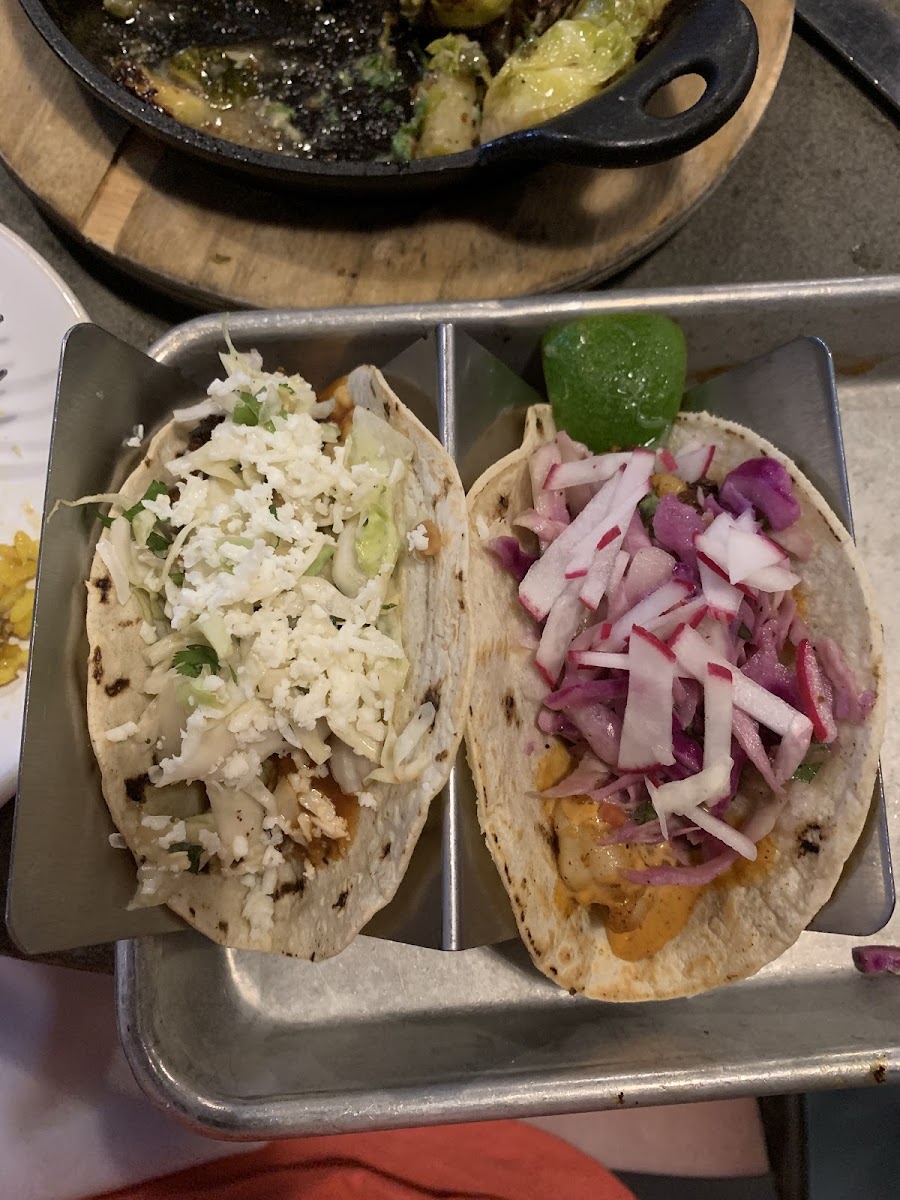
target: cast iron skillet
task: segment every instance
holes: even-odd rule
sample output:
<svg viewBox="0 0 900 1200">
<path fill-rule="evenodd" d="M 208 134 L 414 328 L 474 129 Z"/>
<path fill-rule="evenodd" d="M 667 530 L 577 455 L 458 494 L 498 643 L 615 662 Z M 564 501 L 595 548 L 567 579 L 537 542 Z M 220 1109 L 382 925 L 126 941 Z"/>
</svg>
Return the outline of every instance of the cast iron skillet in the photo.
<svg viewBox="0 0 900 1200">
<path fill-rule="evenodd" d="M 403 163 L 326 162 L 255 150 L 193 130 L 138 99 L 103 73 L 64 34 L 74 9 L 100 5 L 101 0 L 21 0 L 24 9 L 46 41 L 92 93 L 140 129 L 200 158 L 270 181 L 294 186 L 354 192 L 402 192 L 432 190 L 491 169 L 506 173 L 518 167 L 564 162 L 590 166 L 629 167 L 658 162 L 688 151 L 715 133 L 735 113 L 746 96 L 755 74 L 759 48 L 754 20 L 741 0 L 673 0 L 673 13 L 663 36 L 622 79 L 594 98 L 540 126 L 505 135 L 463 153 Z M 647 112 L 647 103 L 662 86 L 685 74 L 699 74 L 708 85 L 700 100 L 684 113 L 662 117 Z"/>
</svg>

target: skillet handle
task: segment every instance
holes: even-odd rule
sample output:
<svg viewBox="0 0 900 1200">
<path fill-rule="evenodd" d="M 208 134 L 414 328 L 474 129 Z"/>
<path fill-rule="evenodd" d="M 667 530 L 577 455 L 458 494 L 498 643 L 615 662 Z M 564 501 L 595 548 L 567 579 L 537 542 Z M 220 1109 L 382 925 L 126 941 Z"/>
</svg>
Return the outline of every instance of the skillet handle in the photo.
<svg viewBox="0 0 900 1200">
<path fill-rule="evenodd" d="M 752 86 L 758 59 L 758 36 L 753 18 L 741 0 L 687 0 L 660 42 L 617 84 L 588 101 L 542 125 L 501 137 L 481 148 L 482 162 L 577 162 L 585 166 L 632 167 L 662 161 L 692 149 L 721 128 L 737 111 Z M 648 102 L 660 88 L 687 73 L 701 75 L 707 86 L 703 95 L 689 110 L 672 116 L 656 117 L 645 110 Z"/>
</svg>

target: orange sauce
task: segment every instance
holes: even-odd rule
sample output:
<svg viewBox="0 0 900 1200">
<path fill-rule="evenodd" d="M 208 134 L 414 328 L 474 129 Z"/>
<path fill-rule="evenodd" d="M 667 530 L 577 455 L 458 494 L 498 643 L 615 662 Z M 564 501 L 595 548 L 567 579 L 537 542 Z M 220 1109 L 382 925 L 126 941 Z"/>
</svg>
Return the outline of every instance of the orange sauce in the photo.
<svg viewBox="0 0 900 1200">
<path fill-rule="evenodd" d="M 537 764 L 535 772 L 535 785 L 537 790 L 542 792 L 562 781 L 571 771 L 574 764 L 572 757 L 560 741 L 554 741 L 549 748 L 541 757 Z"/>
<path fill-rule="evenodd" d="M 555 907 L 565 919 L 578 907 L 597 907 L 603 914 L 610 949 L 615 956 L 625 961 L 636 962 L 654 955 L 683 930 L 697 902 L 706 888 L 753 884 L 771 871 L 777 861 L 778 849 L 770 835 L 759 843 L 756 861 L 739 859 L 724 873 L 710 884 L 696 886 L 674 885 L 650 887 L 622 885 L 620 902 L 613 904 L 597 904 L 589 889 L 574 893 L 560 876 L 555 885 L 552 900 Z M 543 791 L 557 784 L 570 773 L 574 765 L 572 757 L 563 744 L 555 741 L 536 764 L 535 779 L 537 790 Z M 568 818 L 577 823 L 589 820 L 598 824 L 598 835 L 604 826 L 613 827 L 621 821 L 609 819 L 602 806 L 584 805 L 583 815 L 579 812 L 585 797 L 575 797 L 564 801 L 544 800 L 544 810 L 547 820 L 552 823 L 557 805 L 565 803 Z M 639 869 L 648 865 L 646 854 L 634 847 L 634 867 Z"/>
<path fill-rule="evenodd" d="M 313 866 L 318 867 L 343 856 L 350 847 L 359 823 L 360 807 L 357 796 L 345 794 L 330 774 L 314 780 L 312 786 L 330 800 L 338 817 L 343 819 L 347 828 L 347 836 L 337 839 L 321 836 L 313 839 L 308 846 L 301 846 L 286 839 L 281 848 L 283 854 L 301 860 L 309 860 Z M 276 760 L 276 770 L 279 777 L 285 776 L 295 769 L 290 755 L 283 755 Z"/>
<path fill-rule="evenodd" d="M 330 775 L 315 779 L 313 786 L 330 800 L 334 807 L 337 815 L 345 821 L 347 828 L 347 836 L 339 839 L 320 837 L 314 839 L 305 850 L 306 857 L 317 867 L 342 857 L 350 847 L 359 822 L 360 805 L 356 796 L 344 794 Z"/>
<path fill-rule="evenodd" d="M 607 936 L 610 948 L 615 956 L 626 961 L 638 961 L 652 956 L 682 931 L 703 888 L 680 885 L 655 887 L 652 902 L 642 914 L 640 922 L 634 929 L 618 929 L 614 927 L 615 922 L 607 919 Z"/>
<path fill-rule="evenodd" d="M 565 919 L 578 907 L 578 903 L 564 883 L 562 879 L 558 879 L 554 887 L 553 900 L 555 906 L 560 912 Z"/>
<path fill-rule="evenodd" d="M 744 886 L 753 885 L 770 873 L 778 860 L 778 848 L 770 834 L 757 844 L 757 858 L 751 861 L 742 857 L 737 859 L 733 865 L 713 882 L 713 886 L 722 887 L 737 885 Z"/>
</svg>

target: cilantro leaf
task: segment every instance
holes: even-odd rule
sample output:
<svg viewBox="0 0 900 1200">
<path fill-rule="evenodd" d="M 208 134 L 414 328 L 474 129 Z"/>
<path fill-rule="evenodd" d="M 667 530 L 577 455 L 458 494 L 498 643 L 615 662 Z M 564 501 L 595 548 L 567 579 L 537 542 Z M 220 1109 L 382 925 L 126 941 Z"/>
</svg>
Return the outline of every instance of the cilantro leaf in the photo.
<svg viewBox="0 0 900 1200">
<path fill-rule="evenodd" d="M 637 506 L 641 517 L 645 524 L 649 524 L 653 518 L 660 502 L 659 498 L 655 493 L 651 493 L 642 499 Z"/>
<path fill-rule="evenodd" d="M 219 669 L 219 661 L 218 656 L 213 648 L 207 645 L 195 644 L 176 652 L 173 657 L 172 664 L 176 672 L 190 678 L 198 678 L 204 666 L 208 666 L 213 673 L 217 673 Z"/>
<path fill-rule="evenodd" d="M 643 824 L 656 819 L 656 813 L 651 802 L 647 800 L 637 809 L 633 815 L 633 819 L 636 824 Z"/>
<path fill-rule="evenodd" d="M 268 510 L 274 517 L 278 518 L 278 511 L 274 500 L 269 506 Z"/>
<path fill-rule="evenodd" d="M 171 844 L 169 848 L 169 852 L 183 852 L 187 853 L 190 865 L 187 872 L 193 874 L 198 874 L 200 870 L 200 861 L 203 851 L 201 845 L 184 841 Z"/>
<path fill-rule="evenodd" d="M 259 422 L 259 417 L 261 406 L 261 402 L 249 392 L 242 390 L 239 394 L 239 401 L 235 406 L 232 415 L 233 422 L 238 425 L 257 426 Z"/>
<path fill-rule="evenodd" d="M 163 494 L 167 493 L 168 489 L 167 485 L 157 480 L 153 480 L 150 484 L 141 500 L 122 514 L 131 523 L 137 515 L 144 509 L 143 501 L 148 500 L 154 500 Z"/>
<path fill-rule="evenodd" d="M 171 544 L 170 540 L 157 530 L 153 529 L 148 535 L 146 545 L 156 555 L 162 557 L 166 557 Z"/>
<path fill-rule="evenodd" d="M 183 585 L 185 576 L 183 572 L 170 571 L 169 577 L 175 585 L 179 587 Z"/>
<path fill-rule="evenodd" d="M 97 516 L 101 524 L 104 528 L 110 528 L 113 523 L 113 518 L 98 510 Z"/>
<path fill-rule="evenodd" d="M 792 776 L 793 780 L 810 783 L 814 778 L 823 764 L 822 761 L 812 761 L 806 760 L 800 764 Z"/>
</svg>

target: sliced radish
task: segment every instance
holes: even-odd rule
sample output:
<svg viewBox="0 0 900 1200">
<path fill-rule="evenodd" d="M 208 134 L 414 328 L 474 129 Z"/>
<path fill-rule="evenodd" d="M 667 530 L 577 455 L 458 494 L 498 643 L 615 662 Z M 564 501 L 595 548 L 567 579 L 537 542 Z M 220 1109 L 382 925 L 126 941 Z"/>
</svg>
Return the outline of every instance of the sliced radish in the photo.
<svg viewBox="0 0 900 1200">
<path fill-rule="evenodd" d="M 599 702 L 607 704 L 614 700 L 627 698 L 627 678 L 621 676 L 615 679 L 610 678 L 599 680 L 595 679 L 582 682 L 563 682 L 559 690 L 549 693 L 544 700 L 545 707 L 555 711 L 568 711 Z"/>
<path fill-rule="evenodd" d="M 545 625 L 535 659 L 536 665 L 551 687 L 555 686 L 566 657 L 569 646 L 576 633 L 584 611 L 578 600 L 578 583 L 570 583 L 553 604 Z"/>
<path fill-rule="evenodd" d="M 781 792 L 781 786 L 775 776 L 771 762 L 760 738 L 757 724 L 752 718 L 736 708 L 733 713 L 732 724 L 735 739 L 747 755 L 749 760 L 756 768 L 769 787 L 776 792 Z"/>
<path fill-rule="evenodd" d="M 563 493 L 549 486 L 549 477 L 555 467 L 561 460 L 560 448 L 554 441 L 537 448 L 530 457 L 529 463 L 534 509 L 543 517 L 566 524 L 570 521 Z"/>
<path fill-rule="evenodd" d="M 693 483 L 707 474 L 711 466 L 715 452 L 715 446 L 707 444 L 693 443 L 684 448 L 674 455 L 676 465 L 675 474 L 688 483 Z"/>
<path fill-rule="evenodd" d="M 798 645 L 796 659 L 796 670 L 801 700 L 807 715 L 812 722 L 814 734 L 818 741 L 829 745 L 837 736 L 837 729 L 833 709 L 833 690 L 830 681 L 821 668 L 813 648 L 808 639 L 804 639 Z"/>
<path fill-rule="evenodd" d="M 706 615 L 708 608 L 705 598 L 701 596 L 686 602 L 660 617 L 644 622 L 644 626 L 662 640 L 667 642 L 680 624 L 689 624 L 696 628 Z"/>
<path fill-rule="evenodd" d="M 791 778 L 806 756 L 810 746 L 812 735 L 812 726 L 808 719 L 799 713 L 790 729 L 783 737 L 776 753 L 774 767 L 776 779 L 782 784 Z"/>
<path fill-rule="evenodd" d="M 511 525 L 525 528 L 536 534 L 543 547 L 558 537 L 568 525 L 568 520 L 564 521 L 557 520 L 544 515 L 535 509 L 526 510 L 511 520 Z"/>
<path fill-rule="evenodd" d="M 720 567 L 727 578 L 728 560 L 728 546 L 734 522 L 733 518 L 727 513 L 719 513 L 702 533 L 698 534 L 694 540 L 695 546 Z"/>
<path fill-rule="evenodd" d="M 733 644 L 726 625 L 719 619 L 709 614 L 695 626 L 698 632 L 710 648 L 712 654 L 722 661 L 730 664 L 734 661 Z"/>
<path fill-rule="evenodd" d="M 646 784 L 652 804 L 660 821 L 664 838 L 668 838 L 666 819 L 672 815 L 689 815 L 692 820 L 698 806 L 721 795 L 729 785 L 732 764 L 730 758 L 692 776 L 657 786 L 648 777 Z"/>
<path fill-rule="evenodd" d="M 747 580 L 753 587 L 752 578 L 759 570 L 776 566 L 784 567 L 787 563 L 787 556 L 782 548 L 760 534 L 741 529 L 735 525 L 730 531 L 727 546 L 727 568 L 729 580 L 733 585 Z"/>
<path fill-rule="evenodd" d="M 576 666 L 583 668 L 595 668 L 613 670 L 629 670 L 631 665 L 628 653 L 621 653 L 587 650 L 589 651 L 569 651 L 568 660 Z"/>
<path fill-rule="evenodd" d="M 778 566 L 773 566 L 758 570 L 746 579 L 745 583 L 757 591 L 770 592 L 788 592 L 801 582 L 800 577 L 786 568 Z"/>
<path fill-rule="evenodd" d="M 587 551 L 586 571 L 598 542 L 615 521 L 606 522 L 610 503 L 615 493 L 616 483 L 614 479 L 607 482 L 581 512 L 549 546 L 529 570 L 519 587 L 519 599 L 523 606 L 538 621 L 544 620 L 554 602 L 566 586 L 566 573 L 583 548 Z"/>
<path fill-rule="evenodd" d="M 623 547 L 630 555 L 634 556 L 640 551 L 652 548 L 652 543 L 638 509 L 634 508 L 631 518 L 626 530 Z"/>
<path fill-rule="evenodd" d="M 587 650 L 593 648 L 594 639 L 597 635 L 598 631 L 598 626 L 594 625 L 587 625 L 573 640 L 569 648 L 570 653 L 579 650 Z"/>
<path fill-rule="evenodd" d="M 608 640 L 612 629 L 612 625 L 609 621 L 605 621 L 593 626 L 593 635 L 589 649 L 602 649 Z"/>
<path fill-rule="evenodd" d="M 596 610 L 606 592 L 612 577 L 623 539 L 623 533 L 617 524 L 605 534 L 598 546 L 579 593 L 580 602 L 589 609 Z"/>
<path fill-rule="evenodd" d="M 740 671 L 735 671 L 733 675 L 733 704 L 782 737 L 792 728 L 795 720 L 799 715 L 812 728 L 811 722 L 787 703 L 755 683 Z M 706 676 L 708 662 L 715 662 L 720 666 L 730 669 L 731 665 L 724 659 L 713 654 L 710 648 L 697 631 L 687 626 L 682 626 L 670 640 L 669 645 L 675 652 L 679 665 L 695 678 L 703 682 Z"/>
<path fill-rule="evenodd" d="M 659 451 L 657 456 L 660 465 L 665 472 L 675 474 L 678 469 L 678 463 L 675 457 L 670 450 L 664 448 Z"/>
<path fill-rule="evenodd" d="M 672 691 L 675 667 L 675 655 L 667 646 L 638 625 L 633 627 L 629 650 L 629 685 L 620 745 L 618 766 L 621 771 L 646 770 L 657 765 L 671 765 L 674 761 L 672 746 Z"/>
<path fill-rule="evenodd" d="M 562 463 L 574 462 L 590 457 L 590 451 L 584 444 L 575 441 L 564 431 L 560 431 L 557 435 L 556 442 L 559 447 Z M 586 485 L 568 489 L 566 496 L 567 506 L 573 517 L 578 516 L 590 501 L 595 490 L 591 487 Z"/>
<path fill-rule="evenodd" d="M 596 550 L 611 529 L 617 526 L 621 529 L 626 529 L 637 500 L 625 506 L 619 503 L 618 485 L 622 475 L 618 475 L 603 484 L 600 489 L 573 524 L 591 514 L 591 523 L 585 526 L 586 536 L 582 536 L 573 547 L 565 571 L 566 579 L 586 576 Z"/>
<path fill-rule="evenodd" d="M 703 770 L 731 756 L 732 717 L 733 713 L 733 678 L 730 670 L 714 662 L 707 665 L 707 677 L 704 682 L 704 725 Z"/>
<path fill-rule="evenodd" d="M 593 546 L 586 542 L 579 546 L 566 570 L 567 578 L 585 574 L 593 558 L 593 552 L 600 543 L 608 530 L 617 525 L 621 529 L 627 530 L 636 512 L 637 505 L 649 489 L 649 477 L 623 491 L 622 483 L 628 471 L 627 467 L 622 474 L 604 484 L 599 495 L 605 492 L 608 487 L 615 486 L 616 490 L 609 509 L 604 519 L 598 523 L 595 533 L 596 540 Z"/>
<path fill-rule="evenodd" d="M 612 575 L 607 588 L 607 595 L 609 599 L 608 615 L 614 613 L 618 616 L 628 607 L 624 594 L 622 582 L 629 563 L 629 557 L 623 549 L 617 556 Z"/>
<path fill-rule="evenodd" d="M 674 707 L 673 712 L 675 719 L 683 731 L 687 729 L 693 721 L 702 696 L 702 688 L 698 681 L 689 677 L 681 675 L 682 668 L 677 667 L 673 695 Z"/>
<path fill-rule="evenodd" d="M 751 861 L 755 860 L 758 852 L 755 843 L 743 833 L 739 831 L 724 821 L 712 815 L 701 806 L 690 810 L 690 817 L 693 822 L 724 844 L 737 852 L 745 858 Z"/>
<path fill-rule="evenodd" d="M 676 563 L 675 558 L 662 549 L 649 545 L 637 550 L 633 557 L 626 575 L 624 595 L 630 607 L 663 584 L 671 580 Z"/>
<path fill-rule="evenodd" d="M 645 626 L 647 622 L 667 612 L 673 607 L 682 603 L 690 592 L 690 585 L 677 581 L 670 581 L 647 596 L 612 624 L 609 636 L 605 640 L 605 648 L 613 652 L 623 646 L 630 635 L 634 624 Z"/>
<path fill-rule="evenodd" d="M 725 578 L 717 564 L 698 549 L 698 566 L 702 591 L 711 612 L 715 615 L 727 620 L 733 619 L 739 611 L 743 596 L 740 590 Z"/>
<path fill-rule="evenodd" d="M 610 478 L 630 461 L 632 454 L 629 452 L 598 455 L 579 460 L 561 463 L 552 467 L 543 486 L 553 489 L 566 489 L 574 486 L 600 484 Z"/>
</svg>

